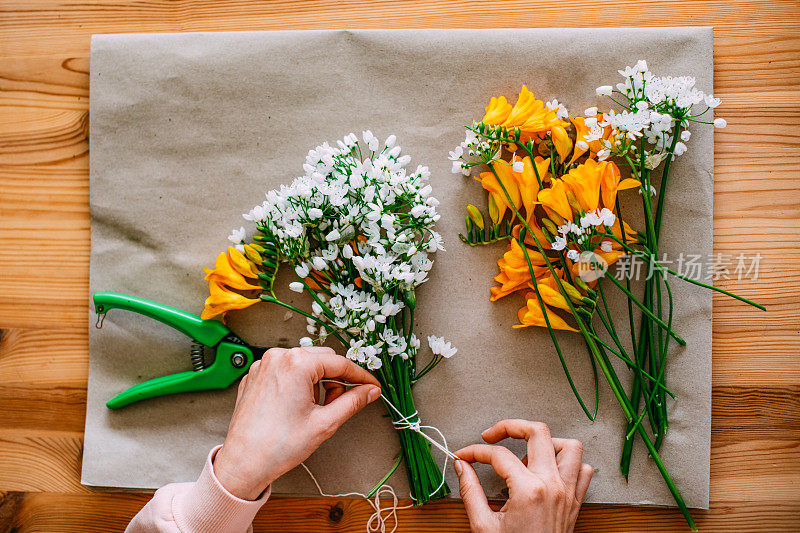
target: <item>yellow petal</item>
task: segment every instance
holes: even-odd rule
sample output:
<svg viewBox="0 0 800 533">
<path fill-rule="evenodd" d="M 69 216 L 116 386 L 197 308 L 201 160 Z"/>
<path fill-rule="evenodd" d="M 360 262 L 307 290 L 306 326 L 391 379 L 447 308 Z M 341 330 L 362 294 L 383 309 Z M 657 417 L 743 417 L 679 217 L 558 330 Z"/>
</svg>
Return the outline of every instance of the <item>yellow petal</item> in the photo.
<svg viewBox="0 0 800 533">
<path fill-rule="evenodd" d="M 511 111 L 512 107 L 503 95 L 498 98 L 496 97 L 492 97 L 489 104 L 485 109 L 485 114 L 482 120 L 483 123 L 490 125 L 498 125 L 503 123 L 507 118 Z"/>
<path fill-rule="evenodd" d="M 551 136 L 560 160 L 562 162 L 568 157 L 572 150 L 573 144 L 565 128 L 561 126 L 554 126 L 551 130 Z"/>
<path fill-rule="evenodd" d="M 206 300 L 203 312 L 201 314 L 201 319 L 209 319 L 233 309 L 242 309 L 254 304 L 260 302 L 260 299 L 251 299 L 234 292 L 228 290 L 220 284 L 214 281 L 209 281 L 209 296 Z"/>
<path fill-rule="evenodd" d="M 627 178 L 622 180 L 619 184 L 617 188 L 619 190 L 625 190 L 638 187 L 641 185 L 641 181 L 631 178 Z"/>
<path fill-rule="evenodd" d="M 519 328 L 531 326 L 547 327 L 542 311 L 542 307 L 534 293 L 529 293 L 526 306 L 519 310 L 518 317 L 520 323 L 511 327 L 515 328 Z M 550 325 L 553 329 L 573 331 L 579 331 L 572 327 L 563 319 L 545 307 Z"/>
<path fill-rule="evenodd" d="M 538 194 L 538 202 L 561 217 L 566 220 L 573 220 L 573 215 L 572 210 L 567 199 L 566 194 L 568 187 L 562 179 L 554 179 L 550 188 L 542 189 Z"/>
<path fill-rule="evenodd" d="M 519 185 L 522 201 L 524 207 L 526 212 L 526 218 L 531 219 L 539 190 L 539 179 L 543 180 L 546 176 L 550 160 L 536 157 L 535 162 L 535 167 L 531 162 L 530 157 L 527 156 L 522 159 L 523 165 L 523 172 L 516 174 Z M 539 178 L 537 180 L 537 171 Z"/>
<path fill-rule="evenodd" d="M 234 269 L 230 262 L 229 257 L 226 253 L 222 252 L 217 256 L 216 263 L 216 268 L 213 270 L 205 269 L 206 275 L 204 279 L 210 282 L 222 283 L 233 289 L 244 290 L 252 290 L 261 289 L 261 286 L 250 284 L 241 273 Z"/>
<path fill-rule="evenodd" d="M 562 178 L 569 187 L 583 210 L 587 212 L 593 211 L 598 208 L 600 196 L 601 182 L 606 167 L 604 163 L 599 163 L 591 159 L 573 168 Z"/>
<path fill-rule="evenodd" d="M 252 262 L 234 247 L 230 246 L 227 251 L 227 254 L 231 264 L 235 270 L 244 276 L 252 278 L 258 278 L 258 270 L 254 263 Z"/>
</svg>

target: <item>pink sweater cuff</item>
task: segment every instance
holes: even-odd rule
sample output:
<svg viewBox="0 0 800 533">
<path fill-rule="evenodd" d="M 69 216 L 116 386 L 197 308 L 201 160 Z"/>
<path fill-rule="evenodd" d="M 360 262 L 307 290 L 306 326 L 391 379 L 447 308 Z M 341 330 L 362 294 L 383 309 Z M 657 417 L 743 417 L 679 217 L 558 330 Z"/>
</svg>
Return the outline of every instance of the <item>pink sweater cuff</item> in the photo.
<svg viewBox="0 0 800 533">
<path fill-rule="evenodd" d="M 243 532 L 249 529 L 256 514 L 269 497 L 272 488 L 268 488 L 256 501 L 243 500 L 229 493 L 221 484 L 216 477 L 213 470 L 213 460 L 221 446 L 217 446 L 210 451 L 203 470 L 197 482 L 187 491 L 176 494 L 172 502 L 172 511 L 175 522 L 180 531 L 189 532 Z"/>
</svg>

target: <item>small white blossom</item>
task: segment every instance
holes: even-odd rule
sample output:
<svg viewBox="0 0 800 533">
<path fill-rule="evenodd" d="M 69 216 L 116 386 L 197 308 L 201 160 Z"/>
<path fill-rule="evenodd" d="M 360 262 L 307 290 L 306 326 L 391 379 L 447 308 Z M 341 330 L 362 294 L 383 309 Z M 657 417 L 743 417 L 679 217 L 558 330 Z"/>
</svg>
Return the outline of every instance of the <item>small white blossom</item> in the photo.
<svg viewBox="0 0 800 533">
<path fill-rule="evenodd" d="M 606 86 L 601 86 L 596 89 L 596 94 L 599 96 L 609 96 L 612 94 L 613 90 L 612 86 L 608 85 L 604 85 Z"/>
<path fill-rule="evenodd" d="M 295 270 L 296 274 L 301 278 L 305 278 L 309 276 L 309 270 L 308 266 L 304 263 L 303 263 L 296 265 Z"/>
<path fill-rule="evenodd" d="M 704 98 L 704 103 L 710 108 L 716 108 L 721 102 L 720 98 L 716 98 L 711 95 L 705 95 Z"/>
<path fill-rule="evenodd" d="M 304 289 L 304 285 L 300 282 L 291 282 L 289 285 L 289 289 L 295 292 L 301 293 Z"/>
<path fill-rule="evenodd" d="M 377 151 L 379 147 L 379 141 L 370 130 L 365 130 L 367 131 L 362 132 L 362 137 L 370 151 Z"/>
<path fill-rule="evenodd" d="M 556 111 L 556 116 L 561 119 L 564 120 L 569 117 L 569 113 L 565 106 L 557 100 L 553 98 L 553 100 L 545 103 L 546 107 L 552 111 Z"/>
<path fill-rule="evenodd" d="M 244 242 L 246 238 L 246 232 L 244 226 L 239 229 L 234 229 L 228 237 L 229 241 L 235 244 L 240 244 Z"/>
<path fill-rule="evenodd" d="M 713 122 L 714 127 L 719 128 L 724 128 L 728 125 L 727 124 L 726 120 L 722 118 L 716 118 Z"/>
<path fill-rule="evenodd" d="M 457 352 L 456 348 L 452 347 L 450 342 L 445 342 L 444 338 L 431 335 L 432 336 L 428 336 L 428 343 L 431 350 L 435 355 L 440 355 L 445 358 L 450 358 Z"/>
<path fill-rule="evenodd" d="M 300 348 L 301 347 L 308 347 L 313 346 L 313 342 L 311 338 L 309 337 L 303 337 L 298 340 Z"/>
</svg>

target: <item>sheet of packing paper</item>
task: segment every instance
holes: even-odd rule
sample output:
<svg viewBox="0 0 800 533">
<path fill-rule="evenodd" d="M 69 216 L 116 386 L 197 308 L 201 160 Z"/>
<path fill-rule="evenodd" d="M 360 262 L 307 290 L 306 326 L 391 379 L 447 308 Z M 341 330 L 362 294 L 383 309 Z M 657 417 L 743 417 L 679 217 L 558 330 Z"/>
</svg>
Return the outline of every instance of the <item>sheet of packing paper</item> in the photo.
<svg viewBox="0 0 800 533">
<path fill-rule="evenodd" d="M 447 250 L 437 254 L 430 280 L 418 290 L 417 335 L 441 334 L 459 348 L 458 354 L 421 380 L 414 390 L 423 423 L 439 427 L 452 450 L 480 441 L 480 432 L 503 417 L 546 421 L 555 436 L 579 438 L 595 471 L 589 501 L 671 505 L 672 498 L 640 442 L 636 445 L 629 483 L 618 473 L 624 421 L 608 386 L 602 382 L 598 421 L 589 422 L 573 397 L 545 329 L 512 330 L 523 297 L 513 296 L 492 304 L 487 297 L 504 245 L 470 249 L 459 240 L 467 202 L 485 206 L 485 196 L 476 180 L 452 174 L 447 153 L 465 137 L 462 126 L 480 117 L 491 95 L 505 95 L 513 102 L 523 82 L 543 101 L 556 98 L 576 114 L 599 103 L 594 88 L 621 81 L 616 70 L 644 58 L 656 74 L 696 75 L 700 89 L 712 90 L 712 28 L 653 28 L 649 29 L 589 29 L 322 31 L 105 35 L 93 36 L 91 56 L 91 290 L 131 293 L 199 313 L 207 293 L 202 272 L 227 245 L 230 229 L 246 225 L 240 215 L 262 201 L 264 192 L 299 176 L 306 152 L 320 143 L 369 128 L 382 138 L 394 133 L 414 164 L 430 166 L 434 193 L 442 202 L 439 225 Z M 118 411 L 107 411 L 104 402 L 127 387 L 153 377 L 188 369 L 188 340 L 170 328 L 130 312 L 113 311 L 99 331 L 90 312 L 90 373 L 82 482 L 90 486 L 143 489 L 196 478 L 210 447 L 223 441 L 235 396 L 235 386 L 226 391 L 183 394 L 142 402 Z M 675 328 L 689 345 L 671 350 L 667 384 L 679 399 L 669 404 L 670 428 L 662 450 L 664 460 L 690 506 L 708 506 L 711 400 L 711 294 L 675 281 Z M 368 491 L 391 466 L 400 445 L 378 402 L 350 420 L 306 462 L 327 492 Z M 707 126 L 694 128 L 689 151 L 674 163 L 661 248 L 671 255 L 712 253 L 713 132 Z M 285 310 L 265 305 L 230 314 L 232 328 L 253 344 L 288 347 L 304 335 L 305 319 L 287 318 Z M 591 400 L 591 369 L 580 337 L 562 333 L 560 341 L 580 390 Z M 316 494 L 308 475 L 298 468 L 275 483 L 275 494 Z M 487 468 L 478 468 L 488 496 L 502 498 L 503 482 Z M 628 338 L 623 298 L 613 298 L 621 338 Z M 402 468 L 390 480 L 400 495 L 408 492 Z M 629 191 L 626 204 L 640 204 L 637 191 Z M 450 467 L 446 477 L 457 495 L 457 481 Z M 507 442 L 519 455 L 523 443 Z"/>
</svg>

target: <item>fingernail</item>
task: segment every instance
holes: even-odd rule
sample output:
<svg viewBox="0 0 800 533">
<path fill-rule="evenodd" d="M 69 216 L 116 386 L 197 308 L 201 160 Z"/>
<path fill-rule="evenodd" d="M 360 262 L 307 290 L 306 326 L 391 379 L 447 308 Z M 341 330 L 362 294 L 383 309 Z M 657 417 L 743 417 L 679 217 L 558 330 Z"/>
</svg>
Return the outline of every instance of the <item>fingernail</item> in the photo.
<svg viewBox="0 0 800 533">
<path fill-rule="evenodd" d="M 374 387 L 368 394 L 368 398 L 370 402 L 374 401 L 378 398 L 379 398 L 381 393 L 381 389 L 377 387 Z"/>
<path fill-rule="evenodd" d="M 462 473 L 463 469 L 462 465 L 460 460 L 456 460 L 455 462 L 454 460 L 454 468 L 458 476 L 460 477 Z"/>
</svg>

